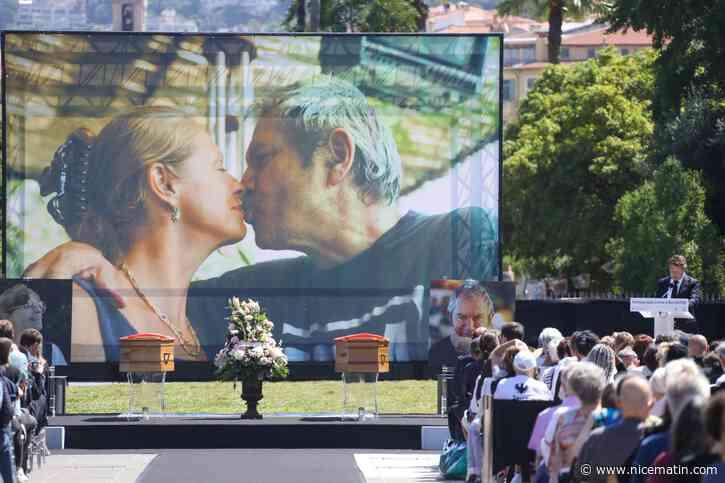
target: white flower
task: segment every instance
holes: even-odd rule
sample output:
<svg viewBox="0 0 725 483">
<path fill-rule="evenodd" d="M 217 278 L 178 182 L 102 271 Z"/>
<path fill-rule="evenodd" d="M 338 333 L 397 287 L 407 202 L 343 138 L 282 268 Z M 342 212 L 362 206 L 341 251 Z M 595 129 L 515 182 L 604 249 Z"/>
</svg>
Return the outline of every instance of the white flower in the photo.
<svg viewBox="0 0 725 483">
<path fill-rule="evenodd" d="M 233 297 L 231 300 L 232 305 L 234 309 L 238 311 L 241 310 L 241 306 L 240 301 L 238 297 Z"/>
<path fill-rule="evenodd" d="M 230 342 L 235 345 L 239 343 L 240 340 L 239 339 L 237 336 L 233 336 Z"/>
<path fill-rule="evenodd" d="M 239 361 L 243 359 L 245 355 L 245 352 L 241 350 L 237 349 L 231 353 L 231 355 L 235 360 Z"/>
<path fill-rule="evenodd" d="M 228 330 L 231 331 L 236 329 L 236 325 L 232 323 L 231 323 L 229 324 L 228 325 Z"/>
<path fill-rule="evenodd" d="M 269 354 L 272 359 L 276 360 L 280 358 L 284 357 L 284 355 L 282 351 L 278 348 L 274 347 L 269 349 Z"/>
<path fill-rule="evenodd" d="M 223 349 L 216 354 L 214 363 L 216 367 L 220 368 L 226 365 L 227 361 L 227 357 Z"/>
<path fill-rule="evenodd" d="M 253 357 L 258 358 L 263 356 L 264 354 L 263 348 L 260 346 L 256 346 L 252 348 L 251 347 L 250 353 Z"/>
</svg>

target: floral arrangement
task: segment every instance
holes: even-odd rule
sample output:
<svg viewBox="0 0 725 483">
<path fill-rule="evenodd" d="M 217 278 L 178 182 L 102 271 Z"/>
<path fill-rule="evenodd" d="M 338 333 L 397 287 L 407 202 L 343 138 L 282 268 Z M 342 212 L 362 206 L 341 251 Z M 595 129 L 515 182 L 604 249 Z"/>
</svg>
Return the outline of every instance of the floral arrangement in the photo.
<svg viewBox="0 0 725 483">
<path fill-rule="evenodd" d="M 252 300 L 241 301 L 236 296 L 229 300 L 228 307 L 231 311 L 225 345 L 216 355 L 214 363 L 217 369 L 217 376 L 222 380 L 232 380 L 236 381 L 248 379 L 283 378 L 288 375 L 287 359 L 278 345 L 272 337 L 272 329 L 274 324 L 269 320 L 257 302 Z"/>
</svg>

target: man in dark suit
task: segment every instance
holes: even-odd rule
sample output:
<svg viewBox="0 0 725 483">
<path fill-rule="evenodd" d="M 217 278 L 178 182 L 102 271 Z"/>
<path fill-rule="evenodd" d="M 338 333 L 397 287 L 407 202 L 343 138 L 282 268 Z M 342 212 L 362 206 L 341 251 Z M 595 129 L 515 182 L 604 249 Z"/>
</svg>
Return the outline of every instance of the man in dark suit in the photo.
<svg viewBox="0 0 725 483">
<path fill-rule="evenodd" d="M 660 298 L 680 298 L 689 299 L 689 308 L 691 313 L 694 304 L 698 302 L 700 297 L 700 284 L 698 280 L 688 275 L 686 272 L 687 265 L 685 257 L 681 255 L 673 255 L 668 261 L 670 276 L 659 279 L 658 283 L 656 296 Z M 698 328 L 695 319 L 676 319 L 675 328 L 690 333 L 696 333 Z"/>
</svg>

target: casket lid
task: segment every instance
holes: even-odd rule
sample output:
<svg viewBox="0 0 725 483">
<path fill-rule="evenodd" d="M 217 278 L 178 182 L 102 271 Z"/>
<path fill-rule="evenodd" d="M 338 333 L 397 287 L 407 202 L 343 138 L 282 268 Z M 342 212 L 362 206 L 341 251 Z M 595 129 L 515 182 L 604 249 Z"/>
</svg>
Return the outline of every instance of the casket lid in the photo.
<svg viewBox="0 0 725 483">
<path fill-rule="evenodd" d="M 383 336 L 379 335 L 370 333 L 356 333 L 358 334 L 353 334 L 346 336 L 339 337 L 334 339 L 336 341 L 353 341 L 358 340 L 383 341 L 388 340 Z"/>
<path fill-rule="evenodd" d="M 135 334 L 118 338 L 122 341 L 150 341 L 171 342 L 175 342 L 174 338 L 162 334 L 147 332 L 143 332 Z"/>
</svg>

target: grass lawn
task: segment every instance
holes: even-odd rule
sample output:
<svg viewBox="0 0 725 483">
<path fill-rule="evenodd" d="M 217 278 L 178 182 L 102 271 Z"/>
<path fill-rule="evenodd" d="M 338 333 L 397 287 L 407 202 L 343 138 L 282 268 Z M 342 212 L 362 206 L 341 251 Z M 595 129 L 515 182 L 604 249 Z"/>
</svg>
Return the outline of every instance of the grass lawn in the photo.
<svg viewBox="0 0 725 483">
<path fill-rule="evenodd" d="M 296 413 L 339 412 L 342 408 L 342 381 L 307 381 L 303 382 L 265 382 L 263 386 L 263 398 L 258 409 L 263 413 Z M 241 384 L 237 384 L 236 391 L 231 382 L 166 383 L 167 411 L 177 413 L 197 412 L 210 413 L 239 413 L 245 407 L 240 397 Z M 380 413 L 431 414 L 436 413 L 436 381 L 429 380 L 378 381 L 378 404 Z M 66 389 L 66 412 L 70 414 L 85 413 L 120 413 L 127 410 L 128 387 L 124 382 L 94 386 L 80 386 L 72 385 Z"/>
</svg>

